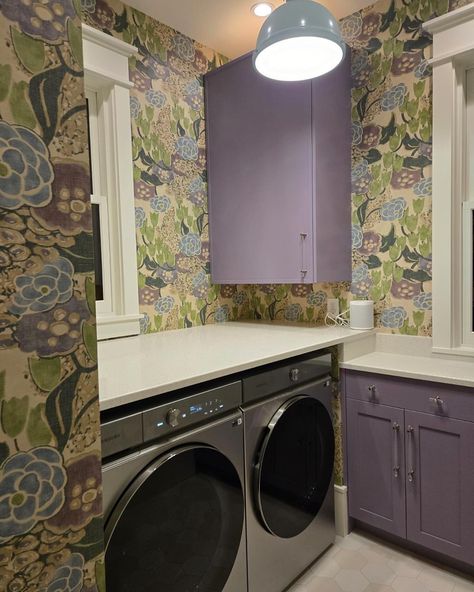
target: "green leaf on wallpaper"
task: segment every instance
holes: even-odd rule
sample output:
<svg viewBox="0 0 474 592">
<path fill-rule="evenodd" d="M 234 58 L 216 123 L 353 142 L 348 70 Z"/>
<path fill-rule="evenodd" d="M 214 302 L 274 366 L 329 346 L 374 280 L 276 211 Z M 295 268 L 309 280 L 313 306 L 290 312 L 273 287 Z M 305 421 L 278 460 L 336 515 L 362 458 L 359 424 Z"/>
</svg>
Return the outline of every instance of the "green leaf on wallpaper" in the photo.
<svg viewBox="0 0 474 592">
<path fill-rule="evenodd" d="M 383 42 L 383 52 L 385 56 L 386 57 L 390 56 L 393 53 L 394 41 L 393 39 L 388 39 Z"/>
<path fill-rule="evenodd" d="M 36 385 L 43 391 L 48 392 L 55 388 L 59 382 L 61 375 L 61 364 L 60 357 L 46 358 L 38 358 L 30 357 L 28 362 L 31 375 Z"/>
<path fill-rule="evenodd" d="M 96 297 L 95 282 L 91 277 L 87 277 L 85 282 L 85 286 L 86 298 L 88 308 L 92 315 L 96 315 Z"/>
<path fill-rule="evenodd" d="M 28 89 L 28 84 L 23 80 L 13 84 L 10 95 L 9 102 L 11 111 L 15 122 L 29 128 L 35 128 L 36 124 L 36 118 L 26 97 L 26 93 Z"/>
<path fill-rule="evenodd" d="M 400 138 L 397 131 L 392 136 L 389 141 L 389 146 L 393 153 L 394 152 L 399 148 L 400 142 Z"/>
<path fill-rule="evenodd" d="M 398 40 L 394 40 L 394 44 L 393 51 L 395 57 L 400 58 L 403 53 L 404 49 L 404 45 L 403 41 Z"/>
<path fill-rule="evenodd" d="M 395 117 L 393 113 L 392 114 L 390 121 L 387 126 L 383 127 L 382 126 L 382 131 L 380 140 L 380 144 L 385 144 L 392 137 L 396 130 Z"/>
<path fill-rule="evenodd" d="M 0 371 L 0 402 L 4 399 L 5 393 L 5 380 L 6 372 L 7 371 L 4 370 Z"/>
<path fill-rule="evenodd" d="M 394 265 L 393 271 L 392 273 L 394 281 L 398 282 L 402 281 L 404 269 L 397 265 Z"/>
<path fill-rule="evenodd" d="M 393 168 L 395 172 L 399 172 L 403 167 L 404 163 L 404 161 L 403 157 L 399 156 L 398 154 L 394 154 L 393 157 Z"/>
<path fill-rule="evenodd" d="M 438 16 L 446 13 L 449 11 L 449 0 L 435 0 L 435 9 L 436 13 Z"/>
<path fill-rule="evenodd" d="M 412 16 L 415 16 L 417 13 L 419 9 L 419 0 L 410 0 L 407 7 L 409 12 Z M 419 23 L 418 26 L 419 28 Z"/>
<path fill-rule="evenodd" d="M 432 278 L 430 274 L 423 270 L 419 270 L 415 271 L 411 269 L 403 269 L 403 277 L 409 281 L 422 282 L 431 281 Z"/>
<path fill-rule="evenodd" d="M 379 270 L 377 271 L 373 271 L 371 275 L 372 280 L 374 284 L 379 284 L 381 280 L 382 276 L 382 272 Z"/>
<path fill-rule="evenodd" d="M 73 19 L 68 19 L 67 23 L 68 35 L 69 42 L 71 47 L 72 53 L 78 65 L 82 67 L 83 63 L 83 57 L 82 34 L 81 29 L 75 25 Z"/>
<path fill-rule="evenodd" d="M 0 65 L 0 102 L 5 100 L 7 98 L 10 88 L 12 76 L 11 66 L 8 64 L 4 65 Z"/>
<path fill-rule="evenodd" d="M 420 213 L 423 211 L 424 205 L 424 199 L 414 199 L 413 202 L 413 206 L 415 213 L 419 214 Z"/>
<path fill-rule="evenodd" d="M 429 126 L 425 127 L 423 127 L 420 131 L 420 135 L 423 141 L 425 142 L 429 142 L 431 138 L 432 132 L 431 127 Z"/>
<path fill-rule="evenodd" d="M 418 242 L 418 235 L 414 233 L 411 233 L 408 237 L 408 242 L 411 247 L 414 248 L 417 246 Z"/>
<path fill-rule="evenodd" d="M 414 93 L 417 98 L 420 98 L 423 94 L 425 89 L 426 83 L 425 79 L 415 83 L 414 86 Z"/>
<path fill-rule="evenodd" d="M 413 99 L 415 100 L 411 100 L 407 101 L 406 107 L 408 115 L 413 118 L 417 113 L 419 105 L 419 100 L 417 99 Z"/>
<path fill-rule="evenodd" d="M 97 362 L 97 343 L 96 330 L 95 326 L 89 323 L 84 323 L 82 327 L 82 331 L 84 343 L 87 351 L 89 355 L 94 362 Z"/>
<path fill-rule="evenodd" d="M 419 246 L 419 251 L 423 258 L 429 258 L 431 254 L 432 244 L 431 246 L 431 241 L 427 241 L 425 242 L 421 242 Z"/>
<path fill-rule="evenodd" d="M 413 313 L 413 317 L 414 323 L 416 327 L 420 327 L 423 323 L 425 317 L 425 313 L 422 311 L 414 311 Z"/>
<path fill-rule="evenodd" d="M 396 1 L 392 0 L 390 4 L 389 8 L 386 13 L 382 15 L 382 19 L 380 29 L 381 32 L 387 30 L 394 19 L 396 15 L 395 2 Z"/>
<path fill-rule="evenodd" d="M 22 65 L 30 72 L 34 74 L 42 70 L 44 66 L 45 58 L 45 52 L 44 43 L 40 40 L 34 39 L 28 35 L 19 31 L 15 27 L 11 27 L 11 37 L 16 54 Z"/>
<path fill-rule="evenodd" d="M 401 249 L 395 244 L 389 248 L 389 254 L 390 258 L 393 262 L 397 261 L 400 257 L 401 253 Z"/>
<path fill-rule="evenodd" d="M 419 125 L 419 120 L 417 119 L 413 119 L 408 122 L 408 126 L 411 133 L 416 133 L 418 129 Z"/>
<path fill-rule="evenodd" d="M 395 244 L 396 239 L 395 238 L 395 229 L 393 225 L 392 226 L 388 234 L 384 236 L 382 236 L 382 239 L 380 249 L 381 252 L 385 252 L 388 251 L 391 246 Z"/>
<path fill-rule="evenodd" d="M 391 289 L 392 283 L 392 278 L 390 277 L 385 279 L 384 279 L 382 283 L 382 291 L 384 295 L 389 293 Z"/>
<path fill-rule="evenodd" d="M 314 319 L 314 315 L 315 311 L 313 307 L 306 307 L 305 311 L 306 313 L 306 318 L 308 321 L 312 321 Z"/>
<path fill-rule="evenodd" d="M 374 301 L 378 301 L 382 299 L 383 295 L 382 288 L 379 286 L 372 286 L 369 292 L 370 298 Z"/>
<path fill-rule="evenodd" d="M 408 229 L 410 232 L 414 232 L 417 226 L 418 221 L 418 217 L 415 215 L 407 215 L 406 218 L 406 225 Z"/>
<path fill-rule="evenodd" d="M 27 426 L 27 433 L 29 441 L 32 447 L 48 445 L 51 442 L 52 434 L 45 420 L 44 415 L 45 405 L 44 403 L 40 403 L 30 411 Z"/>
<path fill-rule="evenodd" d="M 3 430 L 9 437 L 16 438 L 23 430 L 25 426 L 28 413 L 29 402 L 29 398 L 26 394 L 23 398 L 14 397 L 8 400 L 3 401 L 1 411 L 1 422 Z"/>
<path fill-rule="evenodd" d="M 367 258 L 366 263 L 369 269 L 374 269 L 380 267 L 381 267 L 381 262 L 379 258 L 375 255 L 372 254 Z"/>
<path fill-rule="evenodd" d="M 389 27 L 389 31 L 392 37 L 396 37 L 399 34 L 401 21 L 400 18 L 396 17 L 391 23 Z M 394 49 L 395 51 L 395 46 Z"/>
<path fill-rule="evenodd" d="M 392 167 L 393 163 L 394 155 L 390 152 L 388 152 L 383 155 L 383 164 L 386 169 L 390 169 Z"/>
</svg>

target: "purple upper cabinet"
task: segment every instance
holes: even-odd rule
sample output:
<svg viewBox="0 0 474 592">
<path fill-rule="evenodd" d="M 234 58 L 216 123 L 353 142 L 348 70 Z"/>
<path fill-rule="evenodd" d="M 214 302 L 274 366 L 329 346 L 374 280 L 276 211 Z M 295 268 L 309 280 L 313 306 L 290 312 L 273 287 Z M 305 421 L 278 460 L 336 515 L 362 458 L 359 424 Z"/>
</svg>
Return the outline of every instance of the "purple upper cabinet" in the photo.
<svg viewBox="0 0 474 592">
<path fill-rule="evenodd" d="M 336 70 L 316 81 L 285 83 L 269 80 L 256 73 L 253 67 L 251 55 L 246 55 L 205 76 L 207 133 L 211 269 L 213 283 L 293 283 L 344 280 L 350 279 L 350 57 Z"/>
</svg>

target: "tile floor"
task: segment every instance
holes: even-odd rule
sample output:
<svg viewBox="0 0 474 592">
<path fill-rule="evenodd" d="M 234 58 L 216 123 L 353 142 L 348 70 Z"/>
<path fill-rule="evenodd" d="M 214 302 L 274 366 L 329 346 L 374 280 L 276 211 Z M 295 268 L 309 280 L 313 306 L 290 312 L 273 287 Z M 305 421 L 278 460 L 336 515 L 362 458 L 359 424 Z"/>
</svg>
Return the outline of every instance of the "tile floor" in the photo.
<svg viewBox="0 0 474 592">
<path fill-rule="evenodd" d="M 385 543 L 360 532 L 354 532 L 342 539 L 338 537 L 336 544 L 307 572 L 294 585 L 288 592 L 474 592 L 474 580 L 453 571 L 448 570 L 401 549 Z"/>
</svg>

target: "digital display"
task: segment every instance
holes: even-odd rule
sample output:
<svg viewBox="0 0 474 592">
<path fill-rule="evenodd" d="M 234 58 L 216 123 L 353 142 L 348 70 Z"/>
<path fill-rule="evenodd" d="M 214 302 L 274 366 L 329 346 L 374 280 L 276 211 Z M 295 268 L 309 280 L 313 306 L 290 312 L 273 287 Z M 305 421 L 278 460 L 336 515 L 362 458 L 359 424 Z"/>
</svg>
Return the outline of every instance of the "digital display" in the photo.
<svg viewBox="0 0 474 592">
<path fill-rule="evenodd" d="M 203 409 L 202 405 L 193 405 L 192 407 L 191 405 L 189 409 L 190 413 L 191 414 L 195 414 L 201 412 Z"/>
</svg>

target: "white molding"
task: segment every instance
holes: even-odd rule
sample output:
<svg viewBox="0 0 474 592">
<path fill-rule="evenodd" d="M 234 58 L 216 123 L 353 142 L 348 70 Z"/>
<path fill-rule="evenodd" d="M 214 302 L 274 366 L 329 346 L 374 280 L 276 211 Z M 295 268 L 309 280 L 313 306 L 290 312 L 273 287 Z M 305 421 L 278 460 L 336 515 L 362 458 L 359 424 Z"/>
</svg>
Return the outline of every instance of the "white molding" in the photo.
<svg viewBox="0 0 474 592">
<path fill-rule="evenodd" d="M 128 58 L 134 55 L 138 54 L 138 49 L 134 46 L 118 39 L 86 24 L 82 22 L 82 34 L 83 42 L 88 41 L 92 43 L 96 46 L 99 46 L 112 51 L 117 54 L 121 55 Z"/>
<path fill-rule="evenodd" d="M 348 502 L 348 490 L 347 486 L 334 485 L 335 518 L 336 535 L 343 537 L 347 536 L 350 532 L 349 525 Z"/>
<path fill-rule="evenodd" d="M 104 284 L 104 300 L 97 303 L 98 339 L 105 339 L 135 335 L 140 332 L 139 322 L 138 279 L 136 263 L 136 243 L 130 101 L 130 88 L 128 58 L 137 52 L 136 48 L 83 24 L 84 40 L 84 67 L 87 92 L 95 93 L 96 101 L 94 119 L 91 123 L 91 133 L 94 192 L 93 200 L 98 203 L 106 219 L 101 218 L 103 276 Z"/>
<path fill-rule="evenodd" d="M 463 270 L 462 205 L 466 198 L 466 76 L 466 71 L 474 66 L 474 5 L 469 5 L 425 23 L 424 29 L 433 33 L 433 129 L 433 307 L 433 352 L 440 354 L 469 355 L 463 336 Z"/>
<path fill-rule="evenodd" d="M 423 29 L 432 34 L 439 33 L 470 21 L 474 18 L 474 4 L 470 4 L 453 11 L 452 11 L 423 23 Z"/>
</svg>

